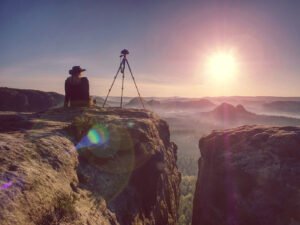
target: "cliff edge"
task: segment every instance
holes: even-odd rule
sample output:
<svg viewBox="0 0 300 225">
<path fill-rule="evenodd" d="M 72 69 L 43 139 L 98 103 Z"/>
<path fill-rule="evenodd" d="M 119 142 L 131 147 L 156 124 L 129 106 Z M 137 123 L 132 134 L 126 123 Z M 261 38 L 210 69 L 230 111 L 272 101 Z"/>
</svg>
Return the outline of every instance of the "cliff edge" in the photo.
<svg viewBox="0 0 300 225">
<path fill-rule="evenodd" d="M 193 217 L 192 225 L 263 225 L 267 224 L 278 225 L 295 225 L 300 224 L 300 127 L 272 127 L 250 126 L 243 126 L 238 128 L 230 129 L 223 131 L 215 131 L 200 140 L 199 145 L 202 156 L 199 161 L 199 171 L 194 200 Z"/>
<path fill-rule="evenodd" d="M 24 114 L 0 115 L 2 124 L 0 134 L 0 225 L 7 225 L 38 225 L 66 224 L 79 225 L 118 224 L 123 225 L 140 224 L 159 225 L 176 225 L 179 196 L 180 175 L 176 165 L 176 145 L 170 141 L 168 124 L 152 113 L 144 110 L 94 108 L 83 109 L 55 109 L 45 112 L 31 115 Z"/>
</svg>

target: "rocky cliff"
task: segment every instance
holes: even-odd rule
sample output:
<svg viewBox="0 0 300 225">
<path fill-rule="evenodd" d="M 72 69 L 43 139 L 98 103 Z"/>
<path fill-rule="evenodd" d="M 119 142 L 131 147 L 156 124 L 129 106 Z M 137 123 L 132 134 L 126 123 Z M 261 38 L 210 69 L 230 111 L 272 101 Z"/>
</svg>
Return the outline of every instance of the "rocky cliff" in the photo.
<svg viewBox="0 0 300 225">
<path fill-rule="evenodd" d="M 54 224 L 91 225 L 118 225 L 144 224 L 151 225 L 175 225 L 177 221 L 180 176 L 176 164 L 176 145 L 170 141 L 168 124 L 149 111 L 93 108 L 87 109 L 56 109 L 42 113 L 31 115 L 1 115 L 2 127 L 0 135 L 0 225 L 50 225 Z"/>
<path fill-rule="evenodd" d="M 30 112 L 34 112 L 46 110 L 53 107 L 56 107 L 63 104 L 64 96 L 60 94 L 53 92 L 46 92 L 35 90 L 29 90 L 10 88 L 0 87 L 0 111 L 7 111 Z"/>
<path fill-rule="evenodd" d="M 202 157 L 199 161 L 199 172 L 194 201 L 193 216 L 193 225 L 264 225 L 268 224 L 277 225 L 295 225 L 300 224 L 300 128 L 292 127 L 272 127 L 245 126 L 237 128 L 221 131 L 215 131 L 208 136 L 201 139 L 199 145 Z"/>
</svg>

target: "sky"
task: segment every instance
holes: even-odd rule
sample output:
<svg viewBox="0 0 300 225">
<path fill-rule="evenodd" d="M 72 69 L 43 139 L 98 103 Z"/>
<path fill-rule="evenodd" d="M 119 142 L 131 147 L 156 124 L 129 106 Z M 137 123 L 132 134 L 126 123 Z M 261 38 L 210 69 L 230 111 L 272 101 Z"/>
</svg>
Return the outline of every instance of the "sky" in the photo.
<svg viewBox="0 0 300 225">
<path fill-rule="evenodd" d="M 194 97 L 219 96 L 300 96 L 300 76 L 299 72 L 300 58 L 300 1 L 296 0 L 250 0 L 218 0 L 111 0 L 107 1 L 73 0 L 0 0 L 0 86 L 58 92 L 64 94 L 64 82 L 72 66 L 79 65 L 87 70 L 84 74 L 89 78 L 91 95 L 105 96 L 118 68 L 120 61 L 120 51 L 125 48 L 130 52 L 128 59 L 142 96 L 175 96 Z M 209 57 L 217 52 L 229 52 L 234 56 L 237 66 L 234 76 L 228 77 L 220 75 L 213 79 L 205 68 Z M 125 84 L 124 95 L 137 96 L 129 71 L 125 71 Z M 111 94 L 116 96 L 120 95 L 121 76 L 119 74 Z"/>
</svg>

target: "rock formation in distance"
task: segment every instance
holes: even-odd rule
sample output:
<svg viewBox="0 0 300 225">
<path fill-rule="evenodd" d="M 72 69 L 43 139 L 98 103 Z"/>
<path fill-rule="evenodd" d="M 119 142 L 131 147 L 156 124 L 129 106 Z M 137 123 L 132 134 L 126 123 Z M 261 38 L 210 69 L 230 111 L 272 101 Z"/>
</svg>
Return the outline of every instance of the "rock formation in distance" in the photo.
<svg viewBox="0 0 300 225">
<path fill-rule="evenodd" d="M 6 111 L 29 112 L 35 112 L 47 110 L 47 109 L 60 106 L 62 105 L 64 100 L 64 96 L 60 94 L 53 92 L 46 92 L 35 90 L 18 89 L 12 88 L 0 87 L 0 111 Z"/>
</svg>

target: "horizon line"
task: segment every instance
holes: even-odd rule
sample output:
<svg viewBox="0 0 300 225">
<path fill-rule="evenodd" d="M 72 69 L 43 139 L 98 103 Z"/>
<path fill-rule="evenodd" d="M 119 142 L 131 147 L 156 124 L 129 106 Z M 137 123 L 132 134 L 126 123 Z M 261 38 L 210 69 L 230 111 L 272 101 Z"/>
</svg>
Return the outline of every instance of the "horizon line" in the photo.
<svg viewBox="0 0 300 225">
<path fill-rule="evenodd" d="M 190 99 L 197 98 L 229 98 L 227 97 L 236 98 L 243 98 L 247 97 L 260 98 L 300 98 L 300 96 L 284 96 L 266 95 L 230 95 L 226 96 L 222 95 L 224 96 L 204 96 L 200 97 L 194 96 L 195 97 L 187 96 L 142 96 L 142 98 L 192 98 Z M 54 91 L 47 91 L 35 89 L 25 88 L 19 88 L 3 86 L 0 86 L 0 88 L 7 88 L 21 90 L 28 90 L 35 91 L 50 92 L 59 94 L 64 95 L 64 94 Z M 139 96 L 137 95 L 135 96 L 124 96 L 122 97 L 129 98 L 134 98 Z M 90 96 L 99 97 L 106 97 L 106 95 L 103 96 L 99 95 L 92 95 Z M 119 96 L 107 96 L 110 97 L 121 97 Z"/>
</svg>

